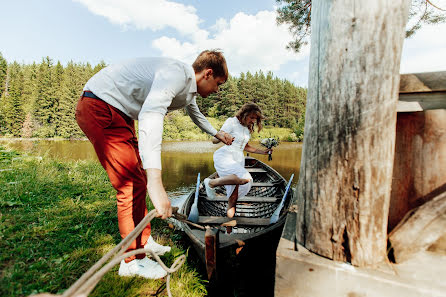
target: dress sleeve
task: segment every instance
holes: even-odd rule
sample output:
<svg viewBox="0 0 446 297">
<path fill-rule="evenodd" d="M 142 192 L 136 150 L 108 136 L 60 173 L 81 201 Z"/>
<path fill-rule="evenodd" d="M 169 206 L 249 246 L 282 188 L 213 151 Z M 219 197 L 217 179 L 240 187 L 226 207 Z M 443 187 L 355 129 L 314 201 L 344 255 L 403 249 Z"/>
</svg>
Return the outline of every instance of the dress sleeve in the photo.
<svg viewBox="0 0 446 297">
<path fill-rule="evenodd" d="M 228 118 L 224 123 L 220 130 L 228 133 L 231 134 L 231 132 L 233 132 L 234 125 L 233 124 L 234 118 Z"/>
</svg>

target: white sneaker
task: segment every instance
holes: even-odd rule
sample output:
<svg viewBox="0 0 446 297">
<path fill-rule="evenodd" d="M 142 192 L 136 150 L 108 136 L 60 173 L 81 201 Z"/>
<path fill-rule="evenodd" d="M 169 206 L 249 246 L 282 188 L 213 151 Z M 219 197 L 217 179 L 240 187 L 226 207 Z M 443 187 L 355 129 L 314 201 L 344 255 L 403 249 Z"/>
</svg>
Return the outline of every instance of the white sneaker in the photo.
<svg viewBox="0 0 446 297">
<path fill-rule="evenodd" d="M 204 183 L 206 191 L 207 196 L 211 199 L 215 199 L 216 197 L 216 193 L 215 189 L 210 187 L 209 184 L 210 180 L 209 178 L 205 178 L 203 183 Z"/>
<path fill-rule="evenodd" d="M 171 247 L 161 245 L 155 242 L 151 234 L 147 242 L 144 247 L 145 248 L 147 248 L 151 250 L 155 253 L 160 256 L 171 251 Z M 149 254 L 148 252 L 147 255 L 151 256 L 150 252 Z"/>
<path fill-rule="evenodd" d="M 119 270 L 118 274 L 121 276 L 139 276 L 150 279 L 159 279 L 165 277 L 168 273 L 156 262 L 151 260 L 147 258 L 141 259 L 135 259 L 126 264 L 124 260 L 121 261 Z"/>
</svg>

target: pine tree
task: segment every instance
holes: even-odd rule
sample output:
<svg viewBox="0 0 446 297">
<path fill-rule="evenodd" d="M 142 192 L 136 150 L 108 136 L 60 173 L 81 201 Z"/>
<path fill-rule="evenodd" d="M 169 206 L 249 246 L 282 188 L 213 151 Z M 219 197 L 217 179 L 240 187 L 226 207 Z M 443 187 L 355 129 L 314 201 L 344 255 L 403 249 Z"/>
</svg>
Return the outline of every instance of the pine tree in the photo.
<svg viewBox="0 0 446 297">
<path fill-rule="evenodd" d="M 5 89 L 6 76 L 8 67 L 6 59 L 4 59 L 0 51 L 0 98 L 3 93 Z"/>
<path fill-rule="evenodd" d="M 105 61 L 102 60 L 94 67 L 92 75 L 96 74 L 98 72 L 107 66 L 105 62 Z"/>
<path fill-rule="evenodd" d="M 52 88 L 52 74 L 53 62 L 49 57 L 45 57 L 39 66 L 37 74 L 37 86 L 34 110 L 34 118 L 36 119 L 37 129 L 38 129 L 37 134 L 40 137 L 50 137 L 54 136 L 54 129 L 51 125 L 53 121 L 54 113 L 53 115 L 54 107 L 54 96 L 55 95 L 51 94 Z"/>
<path fill-rule="evenodd" d="M 60 136 L 59 131 L 58 133 L 59 126 L 61 122 L 61 115 L 59 112 L 59 105 L 60 99 L 63 95 L 62 85 L 64 69 L 59 60 L 56 66 L 52 70 L 52 74 L 51 91 L 50 91 L 53 103 L 52 110 L 52 120 L 50 125 L 54 131 L 54 136 Z"/>
<path fill-rule="evenodd" d="M 65 138 L 71 138 L 82 137 L 83 135 L 76 122 L 75 117 L 75 111 L 76 105 L 85 82 L 81 78 L 83 66 L 74 64 L 71 60 L 68 64 L 64 71 L 62 86 L 62 95 L 60 99 L 58 113 L 60 116 L 60 121 L 58 124 L 58 135 Z"/>
<path fill-rule="evenodd" d="M 23 73 L 20 66 L 17 62 L 13 62 L 8 68 L 8 77 L 7 88 L 4 93 L 2 100 L 2 112 L 4 124 L 4 128 L 6 133 L 11 134 L 15 136 L 20 136 L 21 132 L 22 125 L 24 121 L 23 100 Z"/>
</svg>

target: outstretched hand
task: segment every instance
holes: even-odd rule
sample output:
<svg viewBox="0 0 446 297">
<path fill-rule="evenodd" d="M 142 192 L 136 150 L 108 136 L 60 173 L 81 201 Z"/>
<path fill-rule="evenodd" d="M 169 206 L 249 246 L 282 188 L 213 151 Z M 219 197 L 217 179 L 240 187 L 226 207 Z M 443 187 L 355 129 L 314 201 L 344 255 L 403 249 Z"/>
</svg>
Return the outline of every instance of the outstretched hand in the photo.
<svg viewBox="0 0 446 297">
<path fill-rule="evenodd" d="M 223 131 L 219 131 L 214 137 L 221 141 L 225 144 L 227 145 L 231 145 L 234 139 L 230 134 Z"/>
</svg>

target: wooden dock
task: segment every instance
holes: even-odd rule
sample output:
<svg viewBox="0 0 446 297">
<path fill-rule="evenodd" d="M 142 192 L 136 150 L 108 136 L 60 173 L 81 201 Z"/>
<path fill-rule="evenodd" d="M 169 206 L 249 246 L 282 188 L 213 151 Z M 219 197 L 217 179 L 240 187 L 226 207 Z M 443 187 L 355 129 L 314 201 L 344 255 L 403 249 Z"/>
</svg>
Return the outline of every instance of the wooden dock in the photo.
<svg viewBox="0 0 446 297">
<path fill-rule="evenodd" d="M 305 134 L 299 180 L 296 190 L 296 199 L 290 209 L 276 256 L 275 297 L 374 296 L 446 296 L 446 284 L 443 279 L 446 274 L 446 72 L 439 72 L 399 75 L 399 67 L 409 2 L 401 0 L 394 1 L 378 0 L 370 2 L 360 1 L 361 5 L 355 7 L 349 0 L 312 2 L 312 28 L 309 82 L 306 113 Z"/>
</svg>

